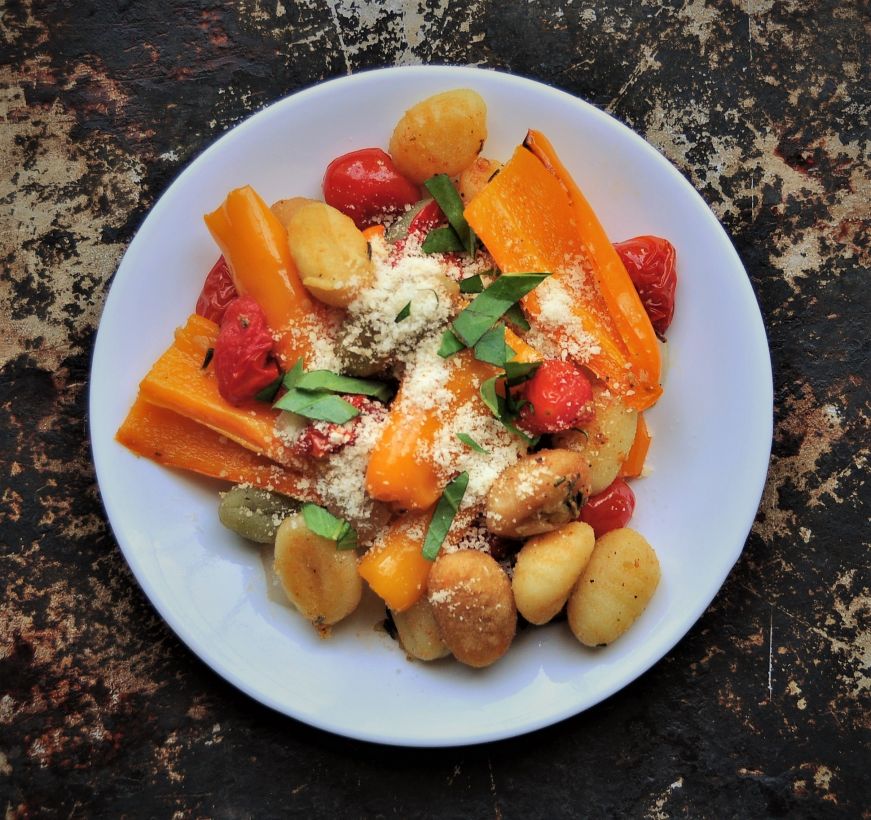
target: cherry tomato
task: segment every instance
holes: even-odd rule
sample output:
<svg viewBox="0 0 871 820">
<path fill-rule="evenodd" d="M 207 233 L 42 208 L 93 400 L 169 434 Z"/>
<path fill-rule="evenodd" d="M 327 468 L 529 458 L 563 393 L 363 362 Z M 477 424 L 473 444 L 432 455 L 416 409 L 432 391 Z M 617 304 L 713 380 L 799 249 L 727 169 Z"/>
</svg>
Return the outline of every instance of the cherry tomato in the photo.
<svg viewBox="0 0 871 820">
<path fill-rule="evenodd" d="M 623 479 L 617 478 L 604 490 L 598 494 L 589 498 L 587 502 L 581 509 L 580 520 L 590 525 L 593 529 L 596 538 L 612 530 L 626 526 L 634 513 L 635 505 L 635 495 L 629 486 Z"/>
<path fill-rule="evenodd" d="M 203 287 L 196 304 L 196 313 L 220 325 L 227 307 L 238 295 L 231 276 L 229 268 L 223 256 L 221 256 L 207 275 Z"/>
<path fill-rule="evenodd" d="M 541 364 L 533 376 L 524 386 L 523 397 L 530 403 L 523 408 L 520 419 L 521 425 L 528 431 L 534 434 L 553 433 L 562 431 L 588 423 L 593 417 L 592 388 L 589 380 L 582 370 L 569 362 L 558 360 L 547 360 Z"/>
<path fill-rule="evenodd" d="M 620 243 L 615 243 L 614 247 L 623 262 L 647 312 L 656 333 L 662 337 L 672 321 L 675 305 L 675 293 L 677 282 L 675 263 L 675 249 L 668 240 L 654 236 L 639 236 Z"/>
<path fill-rule="evenodd" d="M 359 228 L 363 229 L 382 215 L 397 214 L 420 199 L 420 188 L 399 173 L 389 155 L 379 148 L 367 148 L 345 154 L 333 160 L 326 169 L 323 184 L 324 198 L 326 202 L 351 218 Z"/>
<path fill-rule="evenodd" d="M 423 238 L 434 228 L 446 222 L 446 218 L 441 208 L 435 200 L 429 200 L 412 219 L 409 225 L 408 231 L 409 235 L 414 234 L 418 234 Z"/>
<path fill-rule="evenodd" d="M 386 416 L 386 407 L 381 403 L 361 395 L 343 395 L 342 398 L 360 411 L 360 415 L 343 424 L 339 424 L 318 420 L 310 421 L 295 440 L 291 449 L 294 454 L 315 459 L 321 459 L 337 452 L 356 441 L 358 432 L 357 427 L 362 415 L 371 415 Z"/>
<path fill-rule="evenodd" d="M 241 296 L 232 301 L 225 311 L 222 325 L 215 344 L 213 361 L 220 394 L 232 404 L 239 404 L 254 397 L 256 393 L 276 380 L 280 372 L 277 363 L 271 359 L 273 339 L 262 310 L 254 299 L 249 296 Z"/>
</svg>

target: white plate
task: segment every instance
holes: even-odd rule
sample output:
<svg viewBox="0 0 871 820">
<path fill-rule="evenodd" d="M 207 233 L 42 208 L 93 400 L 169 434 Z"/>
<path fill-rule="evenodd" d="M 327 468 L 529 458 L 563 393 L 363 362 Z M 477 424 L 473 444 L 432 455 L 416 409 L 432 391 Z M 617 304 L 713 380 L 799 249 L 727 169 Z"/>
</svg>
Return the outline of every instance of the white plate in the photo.
<svg viewBox="0 0 871 820">
<path fill-rule="evenodd" d="M 278 102 L 233 129 L 194 161 L 155 205 L 125 255 L 109 294 L 96 341 L 90 397 L 91 430 L 97 475 L 108 516 L 126 558 L 148 597 L 176 633 L 216 672 L 259 701 L 307 723 L 345 736 L 414 747 L 465 744 L 517 735 L 553 723 L 592 706 L 634 680 L 674 646 L 709 605 L 739 555 L 756 512 L 766 474 L 772 430 L 772 390 L 769 354 L 759 310 L 742 264 L 717 220 L 682 175 L 638 136 L 597 109 L 562 92 L 524 79 L 473 68 L 419 67 L 376 71 L 331 81 Z M 486 671 L 473 671 L 453 662 L 411 663 L 387 636 L 373 629 L 378 610 L 356 617 L 324 642 L 292 611 L 269 597 L 260 553 L 222 528 L 216 517 L 218 484 L 166 469 L 131 454 L 112 439 L 136 395 L 138 382 L 192 310 L 205 275 L 218 253 L 201 219 L 234 187 L 251 183 L 268 201 L 292 195 L 319 196 L 323 168 L 337 155 L 359 147 L 386 146 L 393 126 L 407 107 L 434 92 L 466 85 L 487 99 L 490 132 L 485 155 L 506 159 L 530 126 L 547 133 L 615 241 L 646 233 L 667 236 L 677 248 L 680 278 L 676 317 L 668 335 L 670 363 L 664 397 L 648 415 L 654 438 L 649 461 L 652 475 L 634 483 L 638 508 L 633 524 L 655 546 L 662 565 L 662 582 L 647 611 L 625 636 L 605 650 L 582 649 L 562 623 L 522 632 L 506 657 Z"/>
</svg>

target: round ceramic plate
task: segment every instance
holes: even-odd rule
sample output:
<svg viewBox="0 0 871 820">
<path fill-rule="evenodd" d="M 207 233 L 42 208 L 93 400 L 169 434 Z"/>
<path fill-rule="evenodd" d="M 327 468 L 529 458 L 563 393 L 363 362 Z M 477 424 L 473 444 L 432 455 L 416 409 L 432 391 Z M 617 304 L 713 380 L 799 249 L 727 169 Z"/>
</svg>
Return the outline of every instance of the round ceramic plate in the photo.
<svg viewBox="0 0 871 820">
<path fill-rule="evenodd" d="M 109 519 L 126 558 L 148 597 L 176 633 L 216 672 L 259 701 L 311 725 L 343 735 L 378 742 L 417 746 L 466 744 L 522 734 L 583 711 L 637 678 L 676 644 L 709 605 L 741 551 L 756 511 L 766 474 L 772 430 L 772 390 L 769 354 L 759 310 L 742 264 L 719 223 L 682 175 L 637 135 L 597 109 L 565 93 L 525 79 L 471 68 L 422 67 L 380 70 L 331 81 L 281 100 L 233 129 L 195 160 L 155 205 L 125 255 L 109 294 L 96 341 L 90 397 L 91 434 L 98 480 Z M 136 396 L 138 382 L 191 312 L 203 280 L 218 254 L 201 218 L 235 187 L 251 183 L 267 201 L 295 195 L 319 197 L 322 171 L 333 157 L 359 147 L 386 146 L 395 123 L 409 106 L 431 94 L 455 87 L 473 87 L 487 100 L 489 131 L 486 156 L 507 159 L 531 126 L 546 133 L 616 241 L 647 233 L 668 237 L 677 248 L 679 273 L 676 317 L 668 335 L 669 362 L 664 397 L 647 415 L 653 435 L 648 476 L 634 483 L 638 508 L 632 524 L 655 546 L 662 568 L 662 582 L 643 616 L 614 645 L 594 651 L 581 647 L 563 622 L 521 632 L 508 654 L 490 669 L 476 671 L 451 661 L 413 664 L 385 633 L 374 628 L 384 612 L 371 602 L 324 640 L 271 590 L 260 551 L 221 527 L 216 514 L 220 484 L 168 469 L 132 455 L 112 438 Z"/>
</svg>

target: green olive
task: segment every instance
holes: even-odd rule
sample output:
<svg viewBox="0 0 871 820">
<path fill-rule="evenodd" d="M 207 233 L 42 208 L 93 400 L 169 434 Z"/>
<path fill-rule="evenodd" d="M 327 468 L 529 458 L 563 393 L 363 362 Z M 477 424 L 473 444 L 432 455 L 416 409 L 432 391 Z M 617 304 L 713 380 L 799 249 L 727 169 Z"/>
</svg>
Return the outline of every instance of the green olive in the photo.
<svg viewBox="0 0 871 820">
<path fill-rule="evenodd" d="M 223 525 L 246 539 L 260 543 L 274 543 L 276 532 L 282 521 L 289 515 L 299 509 L 299 502 L 282 495 L 254 487 L 237 485 L 223 495 L 218 510 L 220 520 Z"/>
</svg>

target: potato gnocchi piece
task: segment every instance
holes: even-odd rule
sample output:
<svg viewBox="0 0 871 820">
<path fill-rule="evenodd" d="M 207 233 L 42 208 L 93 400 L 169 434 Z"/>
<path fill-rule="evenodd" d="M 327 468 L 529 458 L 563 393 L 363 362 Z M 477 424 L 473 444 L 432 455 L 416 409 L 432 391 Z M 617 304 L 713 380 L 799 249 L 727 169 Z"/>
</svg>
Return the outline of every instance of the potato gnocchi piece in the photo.
<svg viewBox="0 0 871 820">
<path fill-rule="evenodd" d="M 259 543 L 274 543 L 277 530 L 284 518 L 299 509 L 299 503 L 285 496 L 254 487 L 237 485 L 222 495 L 218 510 L 219 519 L 224 526 L 246 539 Z"/>
<path fill-rule="evenodd" d="M 557 446 L 566 448 L 584 455 L 589 468 L 590 494 L 595 495 L 607 488 L 617 476 L 630 450 L 635 437 L 638 419 L 637 411 L 627 408 L 618 397 L 598 384 L 593 386 L 594 419 L 580 431 L 573 430 L 554 435 L 554 442 Z"/>
<path fill-rule="evenodd" d="M 496 535 L 514 538 L 521 538 L 551 531 L 566 523 L 577 519 L 580 509 L 590 492 L 587 462 L 582 455 L 567 449 L 541 450 L 526 456 L 505 470 L 491 486 L 485 501 L 485 520 L 487 528 Z"/>
<path fill-rule="evenodd" d="M 454 177 L 473 163 L 480 152 L 487 137 L 486 104 L 480 95 L 469 89 L 456 89 L 431 96 L 407 110 L 396 126 L 390 140 L 389 152 L 399 172 L 419 185 L 435 174 L 444 173 Z"/>
<path fill-rule="evenodd" d="M 539 625 L 547 623 L 562 609 L 593 551 L 595 540 L 592 528 L 583 522 L 572 522 L 552 532 L 540 535 L 528 540 L 518 553 L 512 579 L 512 586 L 516 606 L 521 615 L 532 624 Z"/>
<path fill-rule="evenodd" d="M 401 612 L 390 611 L 396 626 L 399 640 L 407 654 L 414 658 L 425 661 L 433 661 L 450 655 L 450 651 L 442 639 L 431 605 L 426 597 L 422 597 L 410 608 Z"/>
<path fill-rule="evenodd" d="M 597 540 L 591 557 L 569 598 L 567 611 L 569 625 L 574 635 L 582 644 L 592 647 L 611 643 L 623 634 L 646 608 L 658 585 L 660 578 L 660 566 L 655 552 L 643 536 L 630 528 L 620 528 L 605 534 Z"/>
<path fill-rule="evenodd" d="M 287 228 L 293 215 L 304 205 L 317 202 L 317 200 L 301 197 L 294 197 L 279 200 L 273 203 L 270 208 L 273 213 L 281 222 L 285 228 Z"/>
<path fill-rule="evenodd" d="M 374 274 L 367 241 L 351 219 L 336 209 L 322 202 L 310 202 L 297 208 L 290 218 L 287 229 L 290 252 L 297 267 L 304 286 L 319 300 L 335 307 L 347 307 L 363 290 L 371 285 Z"/>
<path fill-rule="evenodd" d="M 476 550 L 462 550 L 452 553 L 442 554 L 434 563 L 428 579 L 428 599 L 443 642 L 460 662 L 476 668 L 489 666 L 503 656 L 510 646 L 516 631 L 516 611 L 510 582 L 506 573 L 491 556 Z"/>
<path fill-rule="evenodd" d="M 362 584 L 356 568 L 357 556 L 355 550 L 337 550 L 335 542 L 312 533 L 308 528 L 301 513 L 295 513 L 283 521 L 276 534 L 274 567 L 283 588 L 291 602 L 301 614 L 319 628 L 336 624 L 355 610 L 361 600 Z"/>
<path fill-rule="evenodd" d="M 456 186 L 464 204 L 468 204 L 487 184 L 490 180 L 501 169 L 503 164 L 498 161 L 479 157 L 461 172 L 456 180 Z"/>
</svg>

